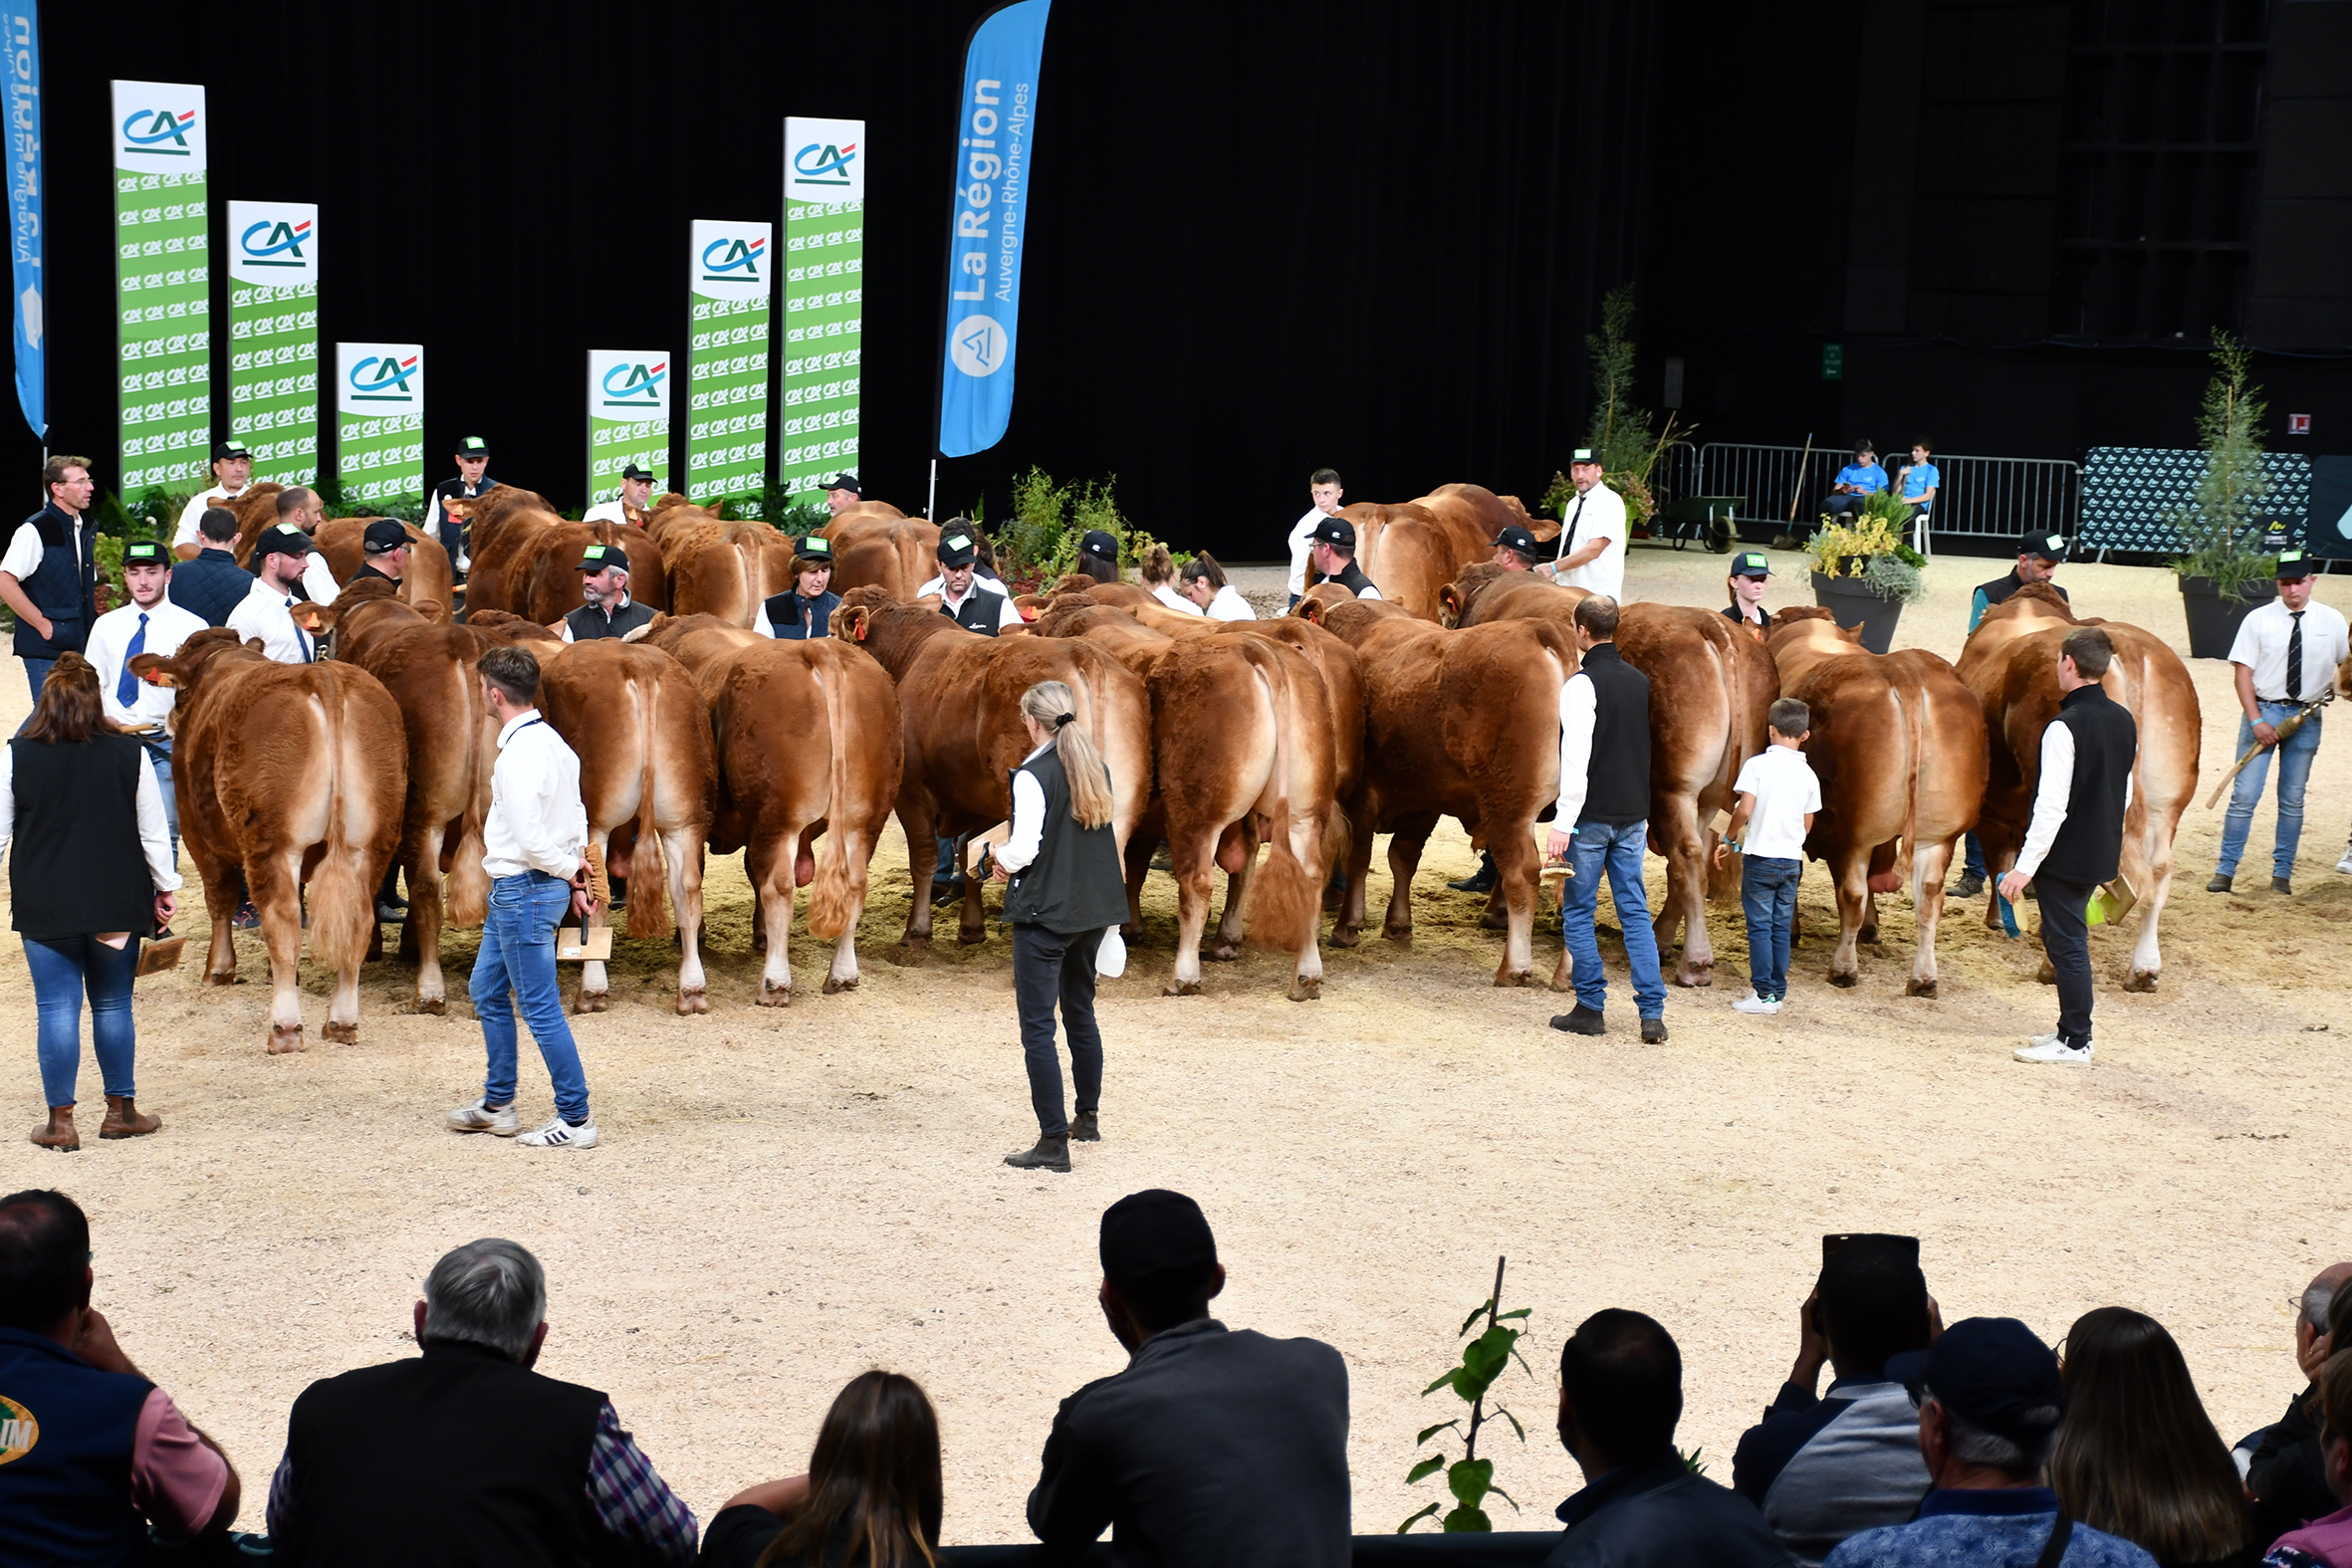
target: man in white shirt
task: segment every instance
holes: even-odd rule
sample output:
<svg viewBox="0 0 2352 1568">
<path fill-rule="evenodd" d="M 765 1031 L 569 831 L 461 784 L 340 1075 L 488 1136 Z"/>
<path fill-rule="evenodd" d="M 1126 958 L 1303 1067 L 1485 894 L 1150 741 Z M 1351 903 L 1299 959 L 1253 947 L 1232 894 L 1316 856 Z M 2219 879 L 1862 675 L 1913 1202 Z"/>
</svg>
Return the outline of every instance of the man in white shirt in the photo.
<svg viewBox="0 0 2352 1568">
<path fill-rule="evenodd" d="M 2281 737 L 2281 728 L 2306 706 L 2327 696 L 2351 651 L 2345 617 L 2330 606 L 2312 600 L 2312 564 L 2303 551 L 2281 553 L 2276 565 L 2277 597 L 2245 614 L 2230 653 L 2242 717 L 2235 755 L 2260 747 L 2237 776 L 2226 817 L 2218 868 L 2207 890 L 2230 892 L 2274 754 L 2279 758 L 2272 891 L 2288 894 L 2302 823 L 2305 787 L 2321 738 L 2322 714 L 2313 708 L 2294 731 Z M 2340 869 L 2352 869 L 2350 849 Z"/>
<path fill-rule="evenodd" d="M 578 1049 L 567 1022 L 556 968 L 555 934 L 568 914 L 586 921 L 592 907 L 585 855 L 589 838 L 577 756 L 536 707 L 540 676 L 538 660 L 522 646 L 500 646 L 483 652 L 477 670 L 488 713 L 500 726 L 491 807 L 484 826 L 484 868 L 492 880 L 492 894 L 469 990 L 485 1036 L 488 1065 L 483 1098 L 446 1113 L 451 1130 L 516 1137 L 517 1009 L 531 1030 L 549 1071 L 556 1099 L 557 1116 L 519 1139 L 526 1147 L 586 1150 L 598 1142 Z"/>
<path fill-rule="evenodd" d="M 1554 561 L 1534 568 L 1557 581 L 1615 599 L 1622 598 L 1628 521 L 1622 499 L 1603 482 L 1603 466 L 1597 449 L 1579 448 L 1572 455 L 1568 474 L 1576 495 L 1563 506 L 1564 514 Z"/>
<path fill-rule="evenodd" d="M 172 739 L 164 728 L 176 701 L 176 688 L 143 681 L 125 667 L 129 659 L 144 652 L 170 658 L 190 634 L 207 628 L 207 621 L 168 600 L 167 590 L 172 559 L 162 546 L 152 541 L 133 541 L 124 547 L 123 569 L 130 602 L 97 619 L 85 653 L 98 673 L 105 717 L 138 736 L 147 753 L 160 787 L 174 864 L 178 845 L 176 802 L 171 771 Z"/>
<path fill-rule="evenodd" d="M 249 487 L 253 460 L 249 451 L 232 441 L 215 445 L 211 467 L 215 478 L 214 486 L 188 501 L 178 521 L 173 540 L 173 554 L 180 560 L 192 559 L 202 547 L 199 539 L 198 526 L 205 510 L 212 506 L 230 507 Z"/>
<path fill-rule="evenodd" d="M 305 487 L 289 487 L 274 498 L 278 524 L 295 526 L 314 538 L 314 549 L 304 561 L 302 578 L 303 596 L 322 607 L 334 603 L 341 589 L 323 553 L 315 550 L 315 533 L 326 518 L 326 505 L 317 492 Z"/>
<path fill-rule="evenodd" d="M 944 526 L 935 557 L 941 574 L 925 584 L 918 597 L 940 594 L 942 612 L 968 630 L 992 636 L 1025 632 L 1028 624 L 1001 584 L 978 576 L 976 535 L 964 520 L 952 519 Z"/>
<path fill-rule="evenodd" d="M 1294 524 L 1287 540 L 1291 565 L 1288 583 L 1291 607 L 1295 607 L 1305 591 L 1305 577 L 1317 526 L 1325 519 L 1338 517 L 1344 492 L 1340 477 L 1334 469 L 1318 468 L 1310 478 L 1310 507 Z"/>
<path fill-rule="evenodd" d="M 618 498 L 599 503 L 588 509 L 582 518 L 585 523 L 609 522 L 616 525 L 643 527 L 647 520 L 644 510 L 654 477 L 651 472 L 632 463 L 623 468 L 620 478 L 620 494 Z"/>
<path fill-rule="evenodd" d="M 244 640 L 261 639 L 266 656 L 277 662 L 299 664 L 317 661 L 317 640 L 294 619 L 293 611 L 311 549 L 310 537 L 292 524 L 279 524 L 264 532 L 255 543 L 252 564 L 256 582 L 244 601 L 231 611 L 225 624 Z"/>
</svg>

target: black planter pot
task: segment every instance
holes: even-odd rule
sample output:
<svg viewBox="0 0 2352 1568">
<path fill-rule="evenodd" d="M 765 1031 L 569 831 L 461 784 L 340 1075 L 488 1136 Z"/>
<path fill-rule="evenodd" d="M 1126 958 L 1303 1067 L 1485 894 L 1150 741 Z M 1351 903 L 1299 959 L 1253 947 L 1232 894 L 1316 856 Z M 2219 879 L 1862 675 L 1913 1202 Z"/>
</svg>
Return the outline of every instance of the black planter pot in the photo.
<svg viewBox="0 0 2352 1568">
<path fill-rule="evenodd" d="M 2234 595 L 2220 594 L 2212 577 L 2183 576 L 2179 579 L 2189 636 L 2191 656 L 2197 658 L 2227 659 L 2242 620 L 2249 611 L 2276 596 L 2275 581 L 2254 581 L 2243 584 Z"/>
<path fill-rule="evenodd" d="M 1901 599 L 1882 599 L 1857 578 L 1832 578 L 1816 570 L 1810 573 L 1817 606 L 1830 609 L 1837 624 L 1843 628 L 1862 627 L 1861 645 L 1870 652 L 1888 654 L 1902 608 Z"/>
</svg>

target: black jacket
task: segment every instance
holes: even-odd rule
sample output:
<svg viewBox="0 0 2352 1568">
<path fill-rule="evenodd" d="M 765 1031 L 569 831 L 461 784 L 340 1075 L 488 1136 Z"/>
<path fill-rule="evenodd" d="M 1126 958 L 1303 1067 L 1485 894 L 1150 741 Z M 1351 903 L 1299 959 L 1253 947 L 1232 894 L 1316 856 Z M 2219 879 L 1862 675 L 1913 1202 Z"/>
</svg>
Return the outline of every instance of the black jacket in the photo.
<svg viewBox="0 0 2352 1568">
<path fill-rule="evenodd" d="M 18 616 L 14 633 L 14 652 L 23 659 L 56 660 L 64 651 L 83 651 L 97 616 L 95 593 L 97 575 L 95 560 L 96 521 L 86 515 L 82 518 L 77 552 L 75 520 L 52 503 L 26 521 L 37 530 L 44 549 L 41 564 L 21 582 L 22 589 L 52 626 L 52 636 L 46 640 L 34 631 L 28 618 Z"/>
<path fill-rule="evenodd" d="M 192 559 L 177 562 L 170 570 L 168 593 L 170 600 L 215 627 L 224 626 L 229 615 L 250 592 L 256 577 L 237 564 L 231 550 L 207 547 Z"/>
<path fill-rule="evenodd" d="M 2255 1499 L 2249 1510 L 2253 1537 L 2266 1543 L 2314 1518 L 2334 1512 L 2340 1505 L 2327 1483 L 2315 1388 L 2297 1395 L 2280 1421 L 2266 1431 L 2250 1461 L 2246 1482 Z"/>
<path fill-rule="evenodd" d="M 1054 1561 L 1073 1559 L 1111 1525 L 1114 1563 L 1159 1568 L 1346 1568 L 1350 1560 L 1350 1484 L 1346 1451 L 1348 1409 L 1346 1369 L 1337 1351 L 1309 1338 L 1279 1340 L 1202 1318 L 1164 1331 L 1138 1346 L 1124 1371 L 1084 1387 L 1061 1403 L 1045 1450 L 1041 1477 L 1028 1502 L 1028 1519 Z"/>
<path fill-rule="evenodd" d="M 1755 1506 L 1731 1490 L 1688 1470 L 1677 1456 L 1653 1463 L 1613 1470 L 1563 1503 L 1556 1513 L 1569 1527 L 1546 1562 L 1546 1568 L 1794 1568 L 1794 1559 L 1773 1535 Z"/>
</svg>

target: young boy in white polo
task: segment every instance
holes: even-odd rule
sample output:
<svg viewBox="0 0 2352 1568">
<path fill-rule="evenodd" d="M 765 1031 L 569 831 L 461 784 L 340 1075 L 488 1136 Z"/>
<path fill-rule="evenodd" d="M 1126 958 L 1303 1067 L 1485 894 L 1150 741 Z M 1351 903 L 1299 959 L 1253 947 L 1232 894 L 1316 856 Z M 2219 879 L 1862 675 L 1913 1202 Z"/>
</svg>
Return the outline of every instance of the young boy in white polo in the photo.
<svg viewBox="0 0 2352 1568">
<path fill-rule="evenodd" d="M 1768 709 L 1768 748 L 1745 763 L 1735 783 L 1737 808 L 1715 856 L 1718 865 L 1733 847 L 1744 854 L 1743 899 L 1751 957 L 1752 995 L 1734 1002 L 1734 1009 L 1750 1014 L 1776 1015 L 1785 994 L 1796 895 L 1802 870 L 1804 841 L 1821 802 L 1818 781 L 1799 750 L 1809 734 L 1809 710 L 1802 700 L 1781 697 Z"/>
</svg>

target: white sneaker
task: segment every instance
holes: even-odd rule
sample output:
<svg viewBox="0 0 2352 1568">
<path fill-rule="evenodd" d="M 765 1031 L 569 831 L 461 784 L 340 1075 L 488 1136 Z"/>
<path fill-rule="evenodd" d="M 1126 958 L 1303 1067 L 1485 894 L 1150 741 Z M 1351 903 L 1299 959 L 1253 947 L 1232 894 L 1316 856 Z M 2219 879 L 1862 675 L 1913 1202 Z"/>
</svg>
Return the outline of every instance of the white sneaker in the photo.
<svg viewBox="0 0 2352 1568">
<path fill-rule="evenodd" d="M 2348 844 L 2345 854 L 2336 864 L 2336 872 L 2343 874 L 2352 874 L 2352 844 Z"/>
<path fill-rule="evenodd" d="M 523 1145 L 536 1148 L 570 1148 L 585 1149 L 594 1147 L 598 1140 L 598 1132 L 591 1119 L 577 1126 L 568 1123 L 558 1116 L 534 1131 L 521 1135 L 518 1141 Z"/>
<path fill-rule="evenodd" d="M 2054 1037 L 2043 1039 L 2037 1037 L 2035 1041 L 2013 1051 L 2014 1059 L 2031 1063 L 2060 1064 L 2088 1064 L 2093 1058 L 2094 1041 L 2086 1039 L 2080 1047 L 2069 1046 L 2062 1039 Z"/>
<path fill-rule="evenodd" d="M 1732 1004 L 1734 1010 L 1747 1014 L 1760 1015 L 1774 1015 L 1782 1008 L 1780 1000 L 1764 1000 L 1753 992 L 1747 996 L 1737 1000 Z"/>
<path fill-rule="evenodd" d="M 497 1107 L 490 1106 L 485 1098 L 451 1110 L 444 1117 L 447 1126 L 460 1133 L 487 1132 L 498 1137 L 515 1137 L 520 1129 L 513 1103 Z"/>
</svg>

